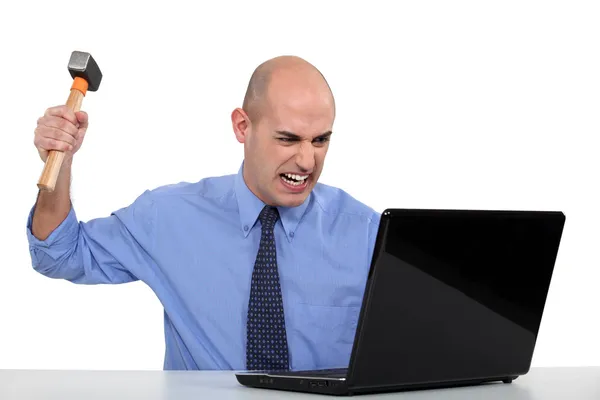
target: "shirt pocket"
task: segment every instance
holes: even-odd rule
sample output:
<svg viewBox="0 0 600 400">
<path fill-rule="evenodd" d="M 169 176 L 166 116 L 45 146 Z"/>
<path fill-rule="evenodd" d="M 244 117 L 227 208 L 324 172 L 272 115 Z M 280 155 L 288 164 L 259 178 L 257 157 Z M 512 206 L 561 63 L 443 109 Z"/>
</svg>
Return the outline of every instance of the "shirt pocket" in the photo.
<svg viewBox="0 0 600 400">
<path fill-rule="evenodd" d="M 314 305 L 303 303 L 298 303 L 293 308 L 293 329 L 291 337 L 293 354 L 292 365 L 294 369 L 313 369 L 347 367 L 354 339 L 360 310 L 360 306 L 342 306 Z"/>
</svg>

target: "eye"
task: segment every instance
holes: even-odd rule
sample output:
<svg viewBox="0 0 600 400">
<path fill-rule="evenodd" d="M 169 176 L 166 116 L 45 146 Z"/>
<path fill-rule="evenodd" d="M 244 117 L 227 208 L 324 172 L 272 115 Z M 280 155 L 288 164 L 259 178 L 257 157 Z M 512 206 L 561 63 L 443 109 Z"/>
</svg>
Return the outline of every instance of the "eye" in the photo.
<svg viewBox="0 0 600 400">
<path fill-rule="evenodd" d="M 313 140 L 317 143 L 322 144 L 328 141 L 329 141 L 329 137 L 320 137 Z"/>
<path fill-rule="evenodd" d="M 294 139 L 285 137 L 281 137 L 277 139 L 279 140 L 279 141 L 287 143 L 290 143 L 296 140 Z"/>
</svg>

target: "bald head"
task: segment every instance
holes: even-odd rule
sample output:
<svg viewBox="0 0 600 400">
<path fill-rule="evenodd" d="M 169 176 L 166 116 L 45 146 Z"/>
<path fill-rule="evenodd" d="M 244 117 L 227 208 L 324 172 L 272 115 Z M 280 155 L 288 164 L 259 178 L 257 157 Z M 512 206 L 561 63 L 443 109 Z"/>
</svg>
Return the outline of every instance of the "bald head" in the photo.
<svg viewBox="0 0 600 400">
<path fill-rule="evenodd" d="M 237 108 L 231 113 L 232 126 L 238 141 L 244 144 L 244 159 L 243 178 L 250 191 L 266 204 L 289 207 L 295 207 L 303 203 L 317 183 L 322 170 L 332 134 L 335 115 L 335 106 L 331 89 L 323 76 L 313 65 L 298 57 L 290 56 L 282 56 L 268 60 L 257 67 L 251 77 L 243 103 L 243 109 Z M 288 177 L 303 176 L 292 182 Z"/>
<path fill-rule="evenodd" d="M 299 92 L 310 93 L 317 98 L 330 102 L 335 114 L 334 98 L 330 87 L 325 78 L 317 68 L 300 57 L 292 56 L 280 56 L 266 61 L 259 65 L 251 76 L 244 99 L 243 108 L 252 121 L 258 121 L 269 109 L 270 103 L 281 100 L 286 96 L 296 96 Z"/>
</svg>

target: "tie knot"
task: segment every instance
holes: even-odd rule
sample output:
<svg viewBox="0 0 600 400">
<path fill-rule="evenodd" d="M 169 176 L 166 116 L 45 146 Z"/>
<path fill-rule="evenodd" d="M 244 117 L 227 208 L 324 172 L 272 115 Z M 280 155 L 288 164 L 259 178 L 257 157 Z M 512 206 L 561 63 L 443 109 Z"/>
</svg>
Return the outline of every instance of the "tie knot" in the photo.
<svg viewBox="0 0 600 400">
<path fill-rule="evenodd" d="M 263 228 L 267 227 L 272 230 L 278 218 L 278 212 L 276 208 L 268 205 L 266 205 L 261 212 L 259 216 L 259 220 L 260 220 Z"/>
</svg>

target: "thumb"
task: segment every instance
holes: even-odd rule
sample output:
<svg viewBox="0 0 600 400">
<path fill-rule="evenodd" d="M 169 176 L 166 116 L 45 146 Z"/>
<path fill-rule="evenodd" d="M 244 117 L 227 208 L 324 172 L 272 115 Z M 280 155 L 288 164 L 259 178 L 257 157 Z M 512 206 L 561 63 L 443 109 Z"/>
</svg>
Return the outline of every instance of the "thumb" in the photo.
<svg viewBox="0 0 600 400">
<path fill-rule="evenodd" d="M 75 113 L 77 120 L 79 123 L 79 129 L 87 129 L 88 125 L 88 115 L 86 112 L 82 111 L 79 111 Z"/>
</svg>

